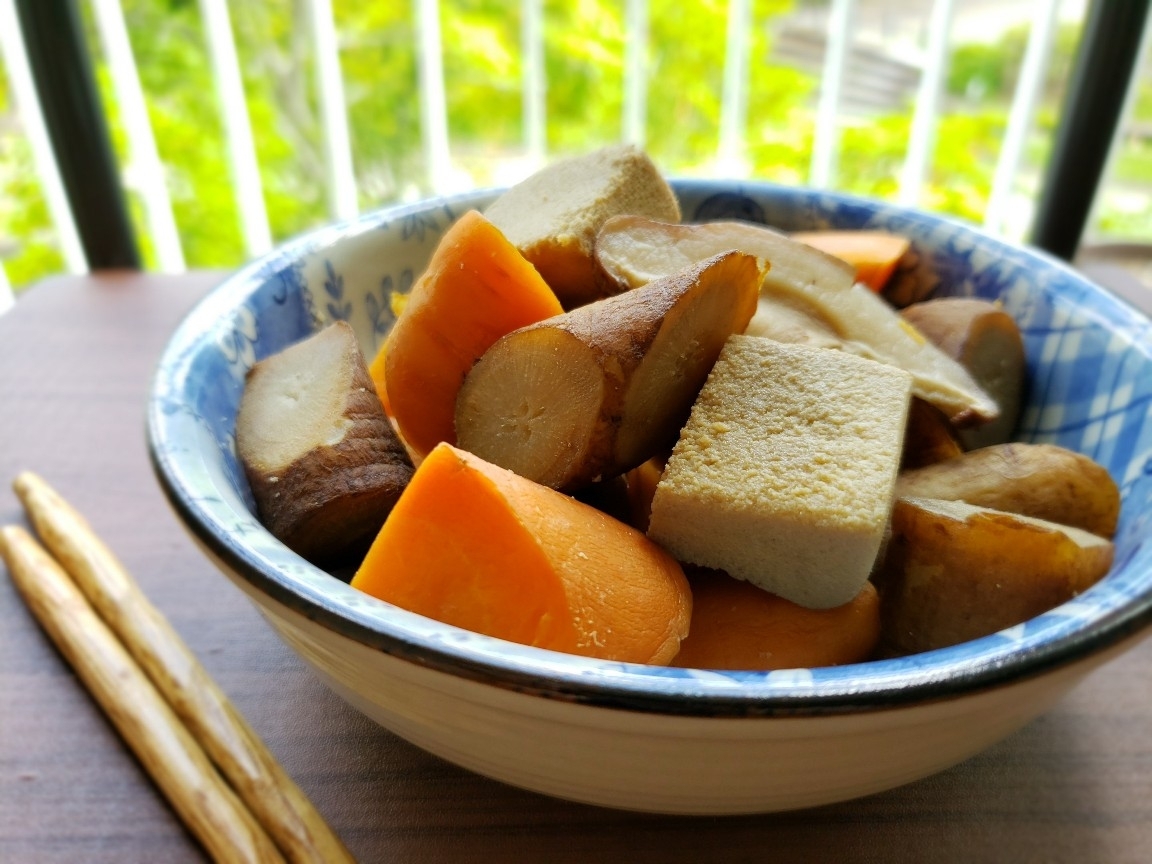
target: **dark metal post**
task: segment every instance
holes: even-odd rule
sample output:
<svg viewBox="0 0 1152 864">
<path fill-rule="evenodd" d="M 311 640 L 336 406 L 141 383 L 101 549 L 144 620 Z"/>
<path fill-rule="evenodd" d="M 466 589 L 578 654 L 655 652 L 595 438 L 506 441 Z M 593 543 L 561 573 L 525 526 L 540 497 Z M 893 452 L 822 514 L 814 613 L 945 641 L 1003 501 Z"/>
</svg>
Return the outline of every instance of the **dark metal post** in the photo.
<svg viewBox="0 0 1152 864">
<path fill-rule="evenodd" d="M 1084 230 L 1121 115 L 1128 86 L 1136 66 L 1149 5 L 1148 0 L 1093 0 L 1073 69 L 1052 152 L 1042 186 L 1032 238 L 1033 244 L 1069 261 L 1074 256 Z"/>
<path fill-rule="evenodd" d="M 78 10 L 74 0 L 16 0 L 17 11 L 39 100 L 62 180 L 90 269 L 139 268 L 140 258 L 98 92 Z"/>
</svg>

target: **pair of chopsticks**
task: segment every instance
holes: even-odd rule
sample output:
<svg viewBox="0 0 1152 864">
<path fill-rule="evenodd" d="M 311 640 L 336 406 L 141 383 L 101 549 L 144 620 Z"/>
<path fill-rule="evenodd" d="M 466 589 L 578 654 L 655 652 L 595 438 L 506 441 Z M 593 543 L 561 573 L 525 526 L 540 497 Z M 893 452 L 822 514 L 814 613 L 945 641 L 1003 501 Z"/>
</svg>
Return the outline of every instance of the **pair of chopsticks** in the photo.
<svg viewBox="0 0 1152 864">
<path fill-rule="evenodd" d="M 43 544 L 20 526 L 0 527 L 0 554 L 26 603 L 191 831 L 217 862 L 353 862 L 352 856 L 167 621 L 81 515 L 39 477 L 25 471 L 12 484 Z"/>
</svg>

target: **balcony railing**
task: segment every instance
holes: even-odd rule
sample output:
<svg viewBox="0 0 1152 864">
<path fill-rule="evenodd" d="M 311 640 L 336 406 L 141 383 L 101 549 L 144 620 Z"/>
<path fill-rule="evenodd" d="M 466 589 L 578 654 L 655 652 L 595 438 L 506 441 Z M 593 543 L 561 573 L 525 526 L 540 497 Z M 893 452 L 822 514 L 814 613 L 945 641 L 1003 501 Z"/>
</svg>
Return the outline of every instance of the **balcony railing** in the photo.
<svg viewBox="0 0 1152 864">
<path fill-rule="evenodd" d="M 130 32 L 121 0 L 0 0 L 0 42 L 10 96 L 31 152 L 63 267 L 71 272 L 141 261 L 159 270 L 177 272 L 187 267 L 187 252 L 174 210 L 170 177 L 161 157 L 132 41 L 148 35 Z M 1039 191 L 1021 189 L 1021 178 L 1049 70 L 1062 4 L 1056 0 L 1036 0 L 1030 4 L 1025 46 L 981 218 L 988 229 L 1024 239 L 1019 218 L 1010 218 L 1023 193 L 1039 213 L 1030 239 L 1066 258 L 1075 250 L 1104 172 L 1126 127 L 1148 31 L 1144 4 L 1096 0 L 1083 15 L 1081 44 L 1067 85 L 1058 131 Z M 853 113 L 866 101 L 853 92 L 856 74 L 872 74 L 868 100 L 899 99 L 906 88 L 912 114 L 905 148 L 891 197 L 905 204 L 925 207 L 924 186 L 933 168 L 948 74 L 960 22 L 1000 13 L 1000 5 L 947 0 L 887 4 L 919 38 L 902 64 L 861 43 L 862 22 L 886 4 L 872 0 L 829 0 L 823 3 L 799 2 L 790 14 L 773 14 L 776 62 L 816 65 L 820 84 L 813 101 L 810 158 L 799 181 L 834 188 L 840 186 L 845 130 L 861 121 Z M 244 256 L 259 256 L 279 240 L 272 228 L 231 10 L 226 0 L 198 0 L 199 21 L 210 64 Z M 295 0 L 295 27 L 307 35 L 327 194 L 326 219 L 349 219 L 367 203 L 356 174 L 338 16 L 330 0 Z M 445 192 L 474 181 L 460 171 L 458 153 L 476 141 L 451 136 L 444 59 L 453 25 L 464 13 L 455 3 L 411 0 L 408 23 L 413 37 L 420 126 L 410 133 L 419 140 L 423 174 L 416 186 L 423 192 Z M 751 172 L 749 99 L 756 66 L 767 59 L 753 53 L 754 37 L 770 25 L 761 2 L 727 0 L 715 152 L 697 160 L 692 170 L 740 176 Z M 656 83 L 653 54 L 676 50 L 653 33 L 653 17 L 680 8 L 649 0 L 626 0 L 619 12 L 620 138 L 645 146 L 657 125 L 674 120 L 654 115 L 648 105 Z M 523 0 L 508 10 L 519 22 L 520 145 L 511 149 L 521 175 L 548 158 L 547 74 L 549 10 L 541 0 Z M 107 114 L 110 99 L 118 120 L 125 165 L 114 154 L 103 117 L 84 118 L 85 111 Z M 12 291 L 0 244 L 0 307 L 11 301 Z M 92 55 L 98 56 L 104 96 L 94 84 Z"/>
</svg>

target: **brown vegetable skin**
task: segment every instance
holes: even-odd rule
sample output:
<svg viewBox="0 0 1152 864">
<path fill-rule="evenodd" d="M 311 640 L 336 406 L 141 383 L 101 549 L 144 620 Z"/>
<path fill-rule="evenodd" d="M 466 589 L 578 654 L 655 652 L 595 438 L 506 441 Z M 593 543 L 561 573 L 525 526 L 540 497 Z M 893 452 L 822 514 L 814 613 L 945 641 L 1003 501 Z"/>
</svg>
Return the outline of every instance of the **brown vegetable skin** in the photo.
<svg viewBox="0 0 1152 864">
<path fill-rule="evenodd" d="M 943 413 L 925 400 L 913 396 L 910 406 L 901 465 L 901 470 L 910 470 L 956 458 L 965 452 L 958 439 L 956 431 Z"/>
<path fill-rule="evenodd" d="M 1021 333 L 1015 321 L 997 303 L 973 298 L 940 298 L 914 304 L 902 310 L 902 316 L 937 347 L 964 366 L 979 385 L 998 405 L 1001 415 L 989 422 L 960 431 L 960 439 L 968 450 L 1009 441 L 1020 414 L 1026 382 L 1026 356 Z"/>
<path fill-rule="evenodd" d="M 632 145 L 625 144 L 606 147 L 585 155 L 555 161 L 502 194 L 484 213 L 532 263 L 568 310 L 619 291 L 620 287 L 599 278 L 593 252 L 597 230 L 606 219 L 621 214 L 637 214 L 678 223 L 681 214 L 676 196 L 646 152 Z"/>
<path fill-rule="evenodd" d="M 928 299 L 940 283 L 940 279 L 933 266 L 930 256 L 923 256 L 916 251 L 915 247 L 911 247 L 901 260 L 882 291 L 881 296 L 897 309 L 902 309 L 914 303 Z"/>
<path fill-rule="evenodd" d="M 310 560 L 328 563 L 360 555 L 379 529 L 413 473 L 412 462 L 385 415 L 350 325 L 339 321 L 311 337 L 257 363 L 249 372 L 237 416 L 236 447 L 265 526 L 286 545 Z"/>
<path fill-rule="evenodd" d="M 914 653 L 945 647 L 988 635 L 1023 622 L 1069 600 L 1093 585 L 1107 573 L 1113 560 L 1113 547 L 1110 541 L 1078 529 L 960 502 L 921 498 L 898 498 L 893 509 L 890 538 L 884 559 L 873 577 L 881 596 L 883 653 L 888 654 Z"/>
<path fill-rule="evenodd" d="M 775 335 L 778 323 L 791 332 L 790 341 L 825 342 L 834 334 L 843 349 L 908 371 L 913 377 L 913 392 L 945 411 L 956 426 L 978 425 L 998 415 L 997 403 L 978 386 L 966 369 L 909 326 L 890 305 L 867 287 L 855 283 L 855 270 L 847 262 L 784 236 L 763 225 L 738 222 L 671 224 L 627 215 L 606 220 L 596 238 L 596 258 L 606 277 L 626 287 L 636 287 L 730 248 L 763 258 L 771 266 L 762 283 L 762 294 L 777 300 L 777 309 L 763 309 L 752 335 Z M 792 307 L 787 322 L 772 321 L 782 305 Z"/>
<path fill-rule="evenodd" d="M 897 495 L 956 500 L 1033 517 L 1075 527 L 1105 537 L 1114 536 L 1120 511 L 1120 493 L 1115 482 L 1104 468 L 1087 456 L 1050 444 L 1009 443 L 971 451 L 953 459 L 901 473 L 897 480 Z"/>
<path fill-rule="evenodd" d="M 515 331 L 499 340 L 469 372 L 456 401 L 457 445 L 488 461 L 555 489 L 572 490 L 631 469 L 673 443 L 727 337 L 744 329 L 755 310 L 764 265 L 757 257 L 728 251 L 701 262 L 680 273 Z"/>
</svg>

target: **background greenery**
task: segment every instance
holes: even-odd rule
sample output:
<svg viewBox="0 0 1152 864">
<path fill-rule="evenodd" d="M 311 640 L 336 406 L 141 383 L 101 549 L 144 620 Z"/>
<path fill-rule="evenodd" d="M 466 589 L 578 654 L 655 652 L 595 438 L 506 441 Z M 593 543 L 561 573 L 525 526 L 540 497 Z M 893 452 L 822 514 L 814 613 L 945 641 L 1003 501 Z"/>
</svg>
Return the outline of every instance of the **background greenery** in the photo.
<svg viewBox="0 0 1152 864">
<path fill-rule="evenodd" d="M 219 110 L 198 4 L 193 0 L 121 0 L 189 267 L 232 267 L 242 262 L 244 253 Z M 264 0 L 229 4 L 273 237 L 278 241 L 328 220 L 323 152 L 306 0 Z M 421 144 L 414 4 L 333 0 L 360 203 L 364 209 L 429 192 Z M 449 128 L 454 163 L 473 184 L 501 181 L 501 169 L 525 154 L 521 121 L 520 3 L 509 0 L 443 0 L 441 7 Z M 717 154 L 728 0 L 651 0 L 646 148 L 668 173 L 708 173 Z M 977 221 L 983 216 L 1028 33 L 1021 28 L 992 43 L 952 45 L 947 92 L 922 205 Z M 625 31 L 623 0 L 544 0 L 548 155 L 586 150 L 622 138 Z M 753 0 L 746 158 L 752 175 L 785 182 L 805 183 L 811 158 L 817 88 L 816 76 L 775 59 L 774 28 L 793 7 L 793 0 Z M 0 69 L 0 259 L 16 288 L 64 268 L 27 143 L 20 132 L 7 82 Z M 895 195 L 913 110 L 910 102 L 884 114 L 844 119 L 836 185 L 849 191 L 884 197 Z M 1152 155 L 1144 138 L 1128 140 L 1115 169 L 1127 192 L 1101 209 L 1097 230 L 1116 236 L 1152 237 L 1152 207 L 1142 189 L 1152 186 Z M 1024 191 L 1035 185 L 1043 167 L 1078 35 L 1078 25 L 1061 29 L 1019 184 Z M 129 156 L 95 29 L 89 34 L 116 147 L 125 165 Z M 1135 106 L 1136 125 L 1152 120 L 1152 88 L 1144 87 Z M 152 257 L 140 204 L 133 196 L 133 209 L 146 256 Z"/>
</svg>

